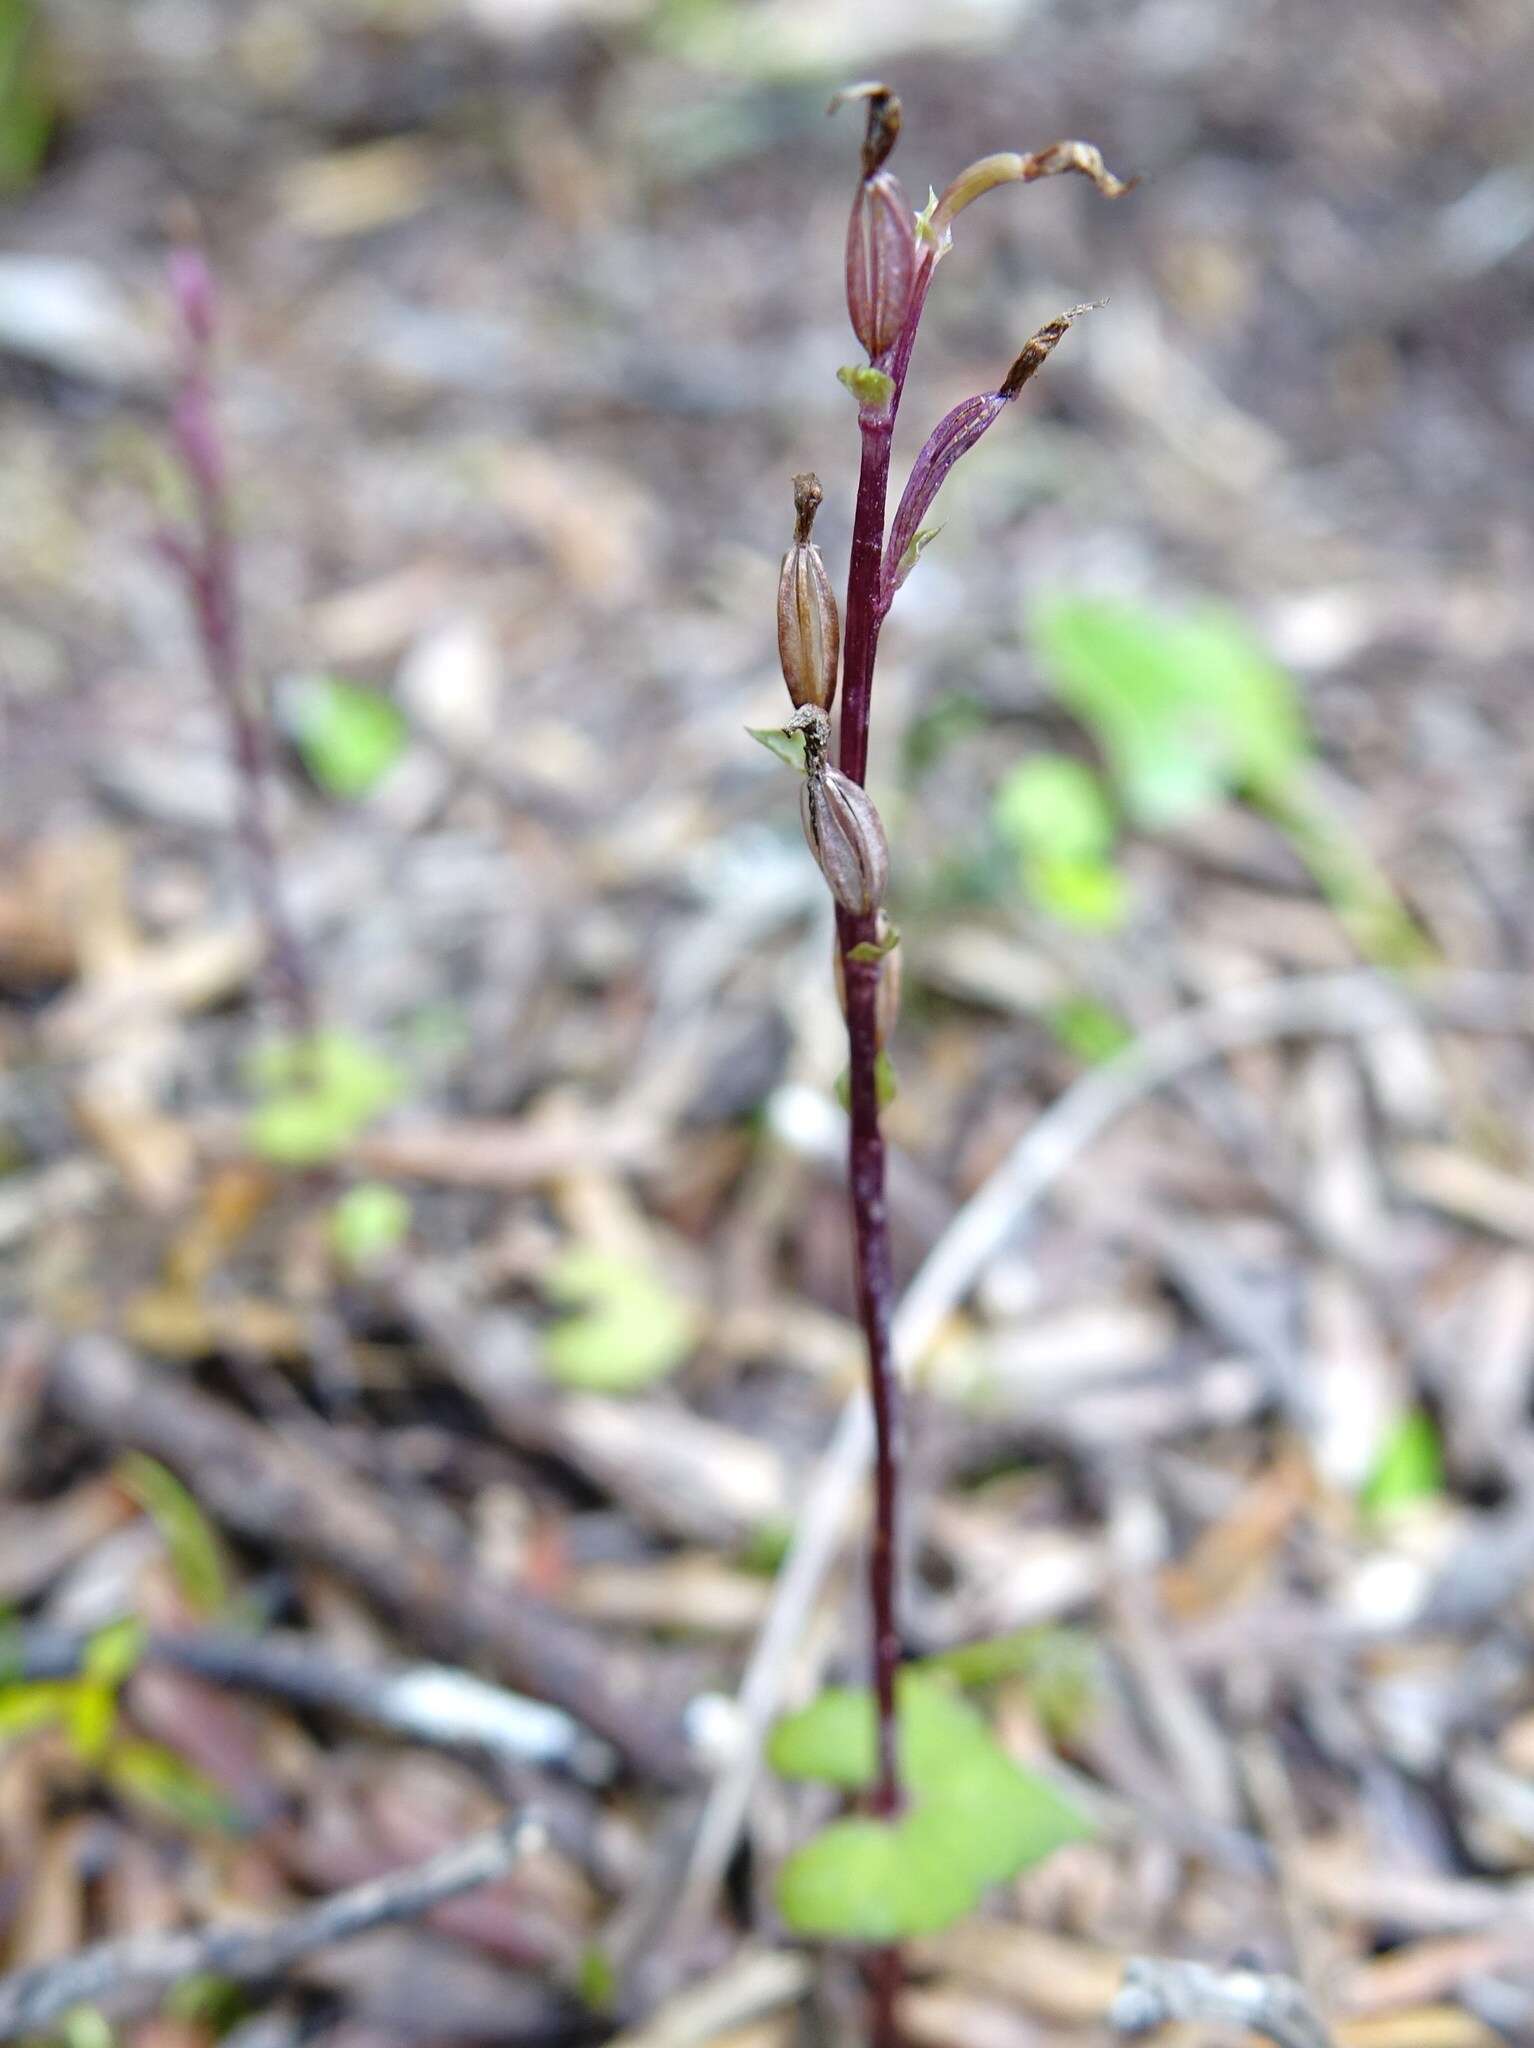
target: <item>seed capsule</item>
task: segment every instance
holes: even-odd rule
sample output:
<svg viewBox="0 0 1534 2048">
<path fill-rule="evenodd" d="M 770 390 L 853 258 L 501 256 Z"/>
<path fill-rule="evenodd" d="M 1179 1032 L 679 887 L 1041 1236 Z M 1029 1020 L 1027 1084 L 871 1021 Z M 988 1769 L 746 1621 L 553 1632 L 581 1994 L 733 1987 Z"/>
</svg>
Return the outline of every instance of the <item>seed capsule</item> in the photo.
<svg viewBox="0 0 1534 2048">
<path fill-rule="evenodd" d="M 828 712 L 834 699 L 838 674 L 840 628 L 836 602 L 820 553 L 808 536 L 822 496 L 817 478 L 808 474 L 795 478 L 796 530 L 793 544 L 783 558 L 778 589 L 778 642 L 783 676 L 795 707 L 812 705 Z"/>
<path fill-rule="evenodd" d="M 853 329 L 873 362 L 892 347 L 902 328 L 911 297 L 916 262 L 916 241 L 912 211 L 898 180 L 889 171 L 880 171 L 862 181 L 853 205 L 846 242 L 846 285 L 848 309 Z"/>
<path fill-rule="evenodd" d="M 875 1050 L 883 1050 L 895 1024 L 899 1011 L 902 974 L 902 950 L 897 942 L 883 953 L 876 963 L 878 982 L 875 1013 Z M 847 1012 L 846 971 L 839 935 L 833 933 L 833 969 L 838 999 L 844 1019 Z M 889 921 L 881 910 L 876 914 L 875 945 L 886 945 L 890 936 Z"/>
<path fill-rule="evenodd" d="M 838 905 L 855 916 L 867 916 L 879 907 L 887 888 L 889 863 L 887 841 L 877 812 L 866 792 L 841 771 L 825 765 L 810 769 L 801 790 L 801 817 L 806 839 Z"/>
</svg>

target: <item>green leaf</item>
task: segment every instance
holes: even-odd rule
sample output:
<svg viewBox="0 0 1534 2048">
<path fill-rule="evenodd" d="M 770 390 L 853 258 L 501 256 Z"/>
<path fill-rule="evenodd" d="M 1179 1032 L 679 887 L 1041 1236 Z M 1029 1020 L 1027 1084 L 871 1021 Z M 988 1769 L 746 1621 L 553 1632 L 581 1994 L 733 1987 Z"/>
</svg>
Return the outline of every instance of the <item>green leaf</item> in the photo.
<svg viewBox="0 0 1534 2048">
<path fill-rule="evenodd" d="M 780 728 L 748 728 L 748 734 L 777 758 L 802 776 L 806 773 L 805 735 L 801 732 L 790 733 Z"/>
<path fill-rule="evenodd" d="M 1438 1431 L 1428 1412 L 1415 1407 L 1401 1416 L 1386 1438 L 1360 1496 L 1363 1507 L 1376 1520 L 1386 1519 L 1421 1501 L 1442 1494 L 1445 1484 L 1441 1443 Z"/>
<path fill-rule="evenodd" d="M 1105 752 L 1127 809 L 1140 823 L 1155 827 L 1191 815 L 1235 789 L 1269 795 L 1285 789 L 1308 754 L 1308 738 L 1299 699 L 1289 678 L 1266 655 L 1237 618 L 1213 609 L 1177 619 L 1121 601 L 1059 598 L 1041 608 L 1034 619 L 1034 639 L 1040 659 L 1061 700 L 1088 726 Z"/>
<path fill-rule="evenodd" d="M 633 1392 L 669 1374 L 683 1363 L 697 1342 L 697 1313 L 646 1266 L 612 1256 L 593 1247 L 577 1246 L 562 1254 L 545 1282 L 545 1290 L 555 1302 L 573 1311 L 545 1332 L 542 1362 L 552 1377 L 569 1386 L 607 1393 Z"/>
<path fill-rule="evenodd" d="M 137 1667 L 143 1656 L 147 1641 L 147 1631 L 137 1616 L 129 1615 L 103 1625 L 92 1633 L 86 1646 L 83 1662 L 84 1675 L 94 1683 L 114 1688 L 121 1685 Z"/>
<path fill-rule="evenodd" d="M 829 1688 L 802 1709 L 780 1720 L 773 1728 L 766 1747 L 767 1762 L 781 1775 L 796 1780 L 814 1780 L 857 1791 L 872 1784 L 876 1774 L 876 1724 L 872 1694 L 867 1688 Z"/>
<path fill-rule="evenodd" d="M 77 2005 L 63 2015 L 58 2024 L 56 2037 L 62 2048 L 116 2048 L 116 2037 L 111 2025 L 102 2011 L 94 2005 Z"/>
<path fill-rule="evenodd" d="M 288 693 L 284 711 L 296 746 L 312 779 L 331 795 L 348 800 L 364 797 L 380 782 L 401 755 L 407 740 L 407 725 L 397 706 L 379 692 L 338 676 L 320 675 L 300 678 Z"/>
<path fill-rule="evenodd" d="M 262 1048 L 250 1065 L 254 1084 L 266 1097 L 246 1121 L 246 1140 L 257 1154 L 275 1164 L 296 1167 L 323 1164 L 336 1156 L 369 1121 L 398 1098 L 404 1083 L 395 1066 L 356 1037 L 341 1031 L 320 1031 L 303 1038 L 276 1041 Z"/>
<path fill-rule="evenodd" d="M 118 1710 L 116 1688 L 86 1679 L 75 1682 L 65 1724 L 71 1744 L 82 1761 L 94 1765 L 101 1762 L 117 1730 Z"/>
<path fill-rule="evenodd" d="M 1038 753 L 1025 760 L 1006 777 L 993 800 L 992 815 L 996 831 L 1018 856 L 1025 889 L 1043 911 L 1063 922 L 1086 930 L 1108 930 L 1122 923 L 1127 907 L 1126 885 L 1110 859 L 1116 836 L 1115 819 L 1097 776 L 1083 763 L 1063 754 Z"/>
<path fill-rule="evenodd" d="M 593 2012 L 603 2015 L 612 2009 L 618 1993 L 618 1974 L 610 1957 L 598 1943 L 592 1941 L 582 1950 L 577 1967 L 576 1990 L 580 2000 Z"/>
<path fill-rule="evenodd" d="M 385 1183 L 369 1181 L 356 1184 L 337 1201 L 330 1216 L 331 1244 L 342 1265 L 362 1273 L 387 1259 L 404 1242 L 410 1228 L 411 1206 L 404 1193 Z"/>
<path fill-rule="evenodd" d="M 0 1743 L 17 1740 L 44 1728 L 65 1723 L 72 1708 L 75 1688 L 72 1681 L 31 1681 L 0 1686 Z"/>
<path fill-rule="evenodd" d="M 1083 1820 L 1055 1788 L 1015 1765 L 997 1745 L 981 1715 L 940 1678 L 918 1668 L 900 1674 L 898 1705 L 901 1774 L 912 1805 L 897 1821 L 851 1820 L 833 1824 L 789 1858 L 780 1879 L 779 1904 L 790 1923 L 801 1932 L 857 1940 L 890 1940 L 946 1926 L 972 1909 L 984 1887 L 1013 1875 L 1086 1831 Z M 774 1728 L 768 1758 L 783 1775 L 819 1779 L 851 1792 L 869 1787 L 876 1774 L 874 1711 L 867 1690 L 834 1688 Z"/>
<path fill-rule="evenodd" d="M 1024 885 L 1039 908 L 1058 921 L 1084 931 L 1106 931 L 1118 928 L 1124 921 L 1128 906 L 1127 886 L 1121 873 L 1112 865 L 1099 859 L 1068 856 L 1037 857 L 1023 862 Z"/>
<path fill-rule="evenodd" d="M 1043 1624 L 968 1644 L 924 1660 L 918 1669 L 946 1677 L 966 1688 L 985 1686 L 1007 1678 L 1023 1678 L 1031 1700 L 1050 1736 L 1057 1740 L 1069 1740 L 1089 1715 L 1099 1683 L 1098 1655 L 1091 1637 L 1083 1630 Z"/>
<path fill-rule="evenodd" d="M 56 117 L 55 89 L 43 36 L 43 17 L 34 0 L 0 0 L 0 193 L 15 193 L 30 183 L 42 165 L 53 131 Z"/>
<path fill-rule="evenodd" d="M 233 1832 L 239 1825 L 239 1815 L 216 1785 L 201 1772 L 165 1747 L 147 1742 L 123 1742 L 113 1745 L 101 1762 L 101 1776 L 112 1788 L 154 1816 L 194 1830 L 213 1829 Z"/>
<path fill-rule="evenodd" d="M 920 1839 L 924 1855 L 945 1859 L 964 1872 L 978 1891 L 1036 1865 L 1066 1843 L 1084 1838 L 1091 1830 L 1073 1806 L 1045 1780 L 1022 1769 L 987 1739 L 986 1743 L 963 1747 L 947 1763 L 941 1788 L 923 1800 L 908 1826 Z"/>
<path fill-rule="evenodd" d="M 913 720 L 906 731 L 903 748 L 907 776 L 914 781 L 927 773 L 952 747 L 989 729 L 990 723 L 985 707 L 974 695 L 964 692 L 953 692 L 939 698 Z"/>
<path fill-rule="evenodd" d="M 127 1452 L 119 1459 L 113 1476 L 153 1520 L 164 1542 L 181 1592 L 190 1604 L 207 1615 L 221 1611 L 228 1601 L 228 1581 L 222 1543 L 198 1502 L 176 1475 L 152 1459 L 138 1452 Z"/>
<path fill-rule="evenodd" d="M 784 1865 L 777 1888 L 778 1905 L 789 1925 L 804 1935 L 879 1944 L 940 1930 L 969 1914 L 978 1899 L 978 1888 L 963 1869 L 915 1831 L 910 1820 L 846 1819 L 830 1825 L 793 1854 Z"/>
<path fill-rule="evenodd" d="M 1107 1006 L 1090 997 L 1078 996 L 1068 998 L 1052 1006 L 1046 1014 L 1046 1021 L 1060 1044 L 1085 1063 L 1098 1064 L 1114 1056 L 1131 1042 L 1132 1034 L 1124 1022 Z"/>
<path fill-rule="evenodd" d="M 992 814 L 996 830 L 1019 854 L 1032 859 L 1071 859 L 1088 862 L 1102 860 L 1113 852 L 1117 827 L 1099 779 L 1087 765 L 1067 755 L 1036 752 L 1011 771 L 1000 786 L 993 801 Z"/>
</svg>

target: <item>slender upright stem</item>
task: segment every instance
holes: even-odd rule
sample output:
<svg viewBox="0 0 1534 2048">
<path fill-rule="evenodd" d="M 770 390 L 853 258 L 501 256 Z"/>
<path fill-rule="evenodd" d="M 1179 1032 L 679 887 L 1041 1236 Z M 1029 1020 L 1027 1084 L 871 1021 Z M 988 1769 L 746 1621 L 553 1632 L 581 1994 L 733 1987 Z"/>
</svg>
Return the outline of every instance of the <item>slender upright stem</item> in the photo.
<svg viewBox="0 0 1534 2048">
<path fill-rule="evenodd" d="M 238 826 L 275 992 L 295 1037 L 311 1034 L 316 1014 L 303 955 L 287 911 L 269 805 L 270 750 L 267 717 L 245 674 L 239 616 L 237 562 L 223 450 L 215 416 L 210 361 L 213 316 L 211 286 L 200 251 L 184 252 L 177 293 L 186 328 L 182 368 L 173 421 L 173 438 L 192 492 L 195 519 L 191 535 L 162 535 L 161 549 L 185 581 L 205 671 L 228 723 L 231 759 L 237 788 Z"/>
<path fill-rule="evenodd" d="M 893 1290 L 885 1184 L 885 1147 L 879 1119 L 877 1004 L 881 962 L 852 958 L 854 949 L 875 940 L 875 919 L 837 910 L 837 928 L 846 995 L 850 1108 L 849 1171 L 859 1311 L 868 1353 L 870 1397 L 875 1428 L 875 1505 L 868 1578 L 878 1767 L 872 1802 L 875 1814 L 891 1817 L 901 1807 L 895 1687 L 901 1651 L 896 1602 L 899 1401 L 890 1338 Z M 894 387 L 884 412 L 860 411 L 861 460 L 850 555 L 843 649 L 839 765 L 843 773 L 861 784 L 866 776 L 873 676 L 884 610 L 881 583 L 890 463 L 895 419 L 931 265 L 923 264 L 903 331 L 890 356 Z M 901 1950 L 889 1947 L 873 1952 L 868 1965 L 873 2048 L 897 2048 L 895 2008 L 904 1973 Z"/>
</svg>

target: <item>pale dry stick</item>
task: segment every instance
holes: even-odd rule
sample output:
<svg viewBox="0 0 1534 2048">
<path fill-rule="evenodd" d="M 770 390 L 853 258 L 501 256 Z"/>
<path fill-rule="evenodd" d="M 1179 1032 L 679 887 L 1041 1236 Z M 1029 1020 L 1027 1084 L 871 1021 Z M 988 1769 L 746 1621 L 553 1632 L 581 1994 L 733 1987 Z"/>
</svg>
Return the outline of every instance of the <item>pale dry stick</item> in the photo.
<svg viewBox="0 0 1534 2048">
<path fill-rule="evenodd" d="M 209 1975 L 251 1982 L 275 1977 L 317 1951 L 385 1925 L 416 1919 L 449 1899 L 503 1877 L 523 1855 L 541 1848 L 545 1836 L 541 1822 L 523 1813 L 407 1869 L 357 1885 L 275 1924 L 220 1924 L 197 1929 L 133 1936 L 103 1943 L 0 1979 L 0 2042 L 37 2032 L 77 2006 L 98 2004 L 133 1989 L 141 1993 L 161 1991 L 192 1976 Z"/>
<path fill-rule="evenodd" d="M 1109 2013 L 1110 2024 L 1121 2034 L 1137 2037 L 1178 2021 L 1241 2027 L 1284 2048 L 1332 2048 L 1332 2037 L 1316 2014 L 1303 1988 L 1291 1978 L 1246 1969 L 1218 1972 L 1196 1962 L 1132 1957 L 1126 1964 L 1124 1981 Z"/>
<path fill-rule="evenodd" d="M 1110 1061 L 1084 1075 L 1045 1111 L 964 1207 L 929 1253 L 900 1301 L 892 1331 L 896 1370 L 908 1378 L 951 1313 L 993 1257 L 1062 1176 L 1115 1121 L 1164 1085 L 1214 1058 L 1276 1039 L 1301 1036 L 1365 1037 L 1412 1023 L 1417 1014 L 1476 1033 L 1534 1032 L 1534 983 L 1524 977 L 1471 972 L 1443 976 L 1430 988 L 1409 991 L 1367 970 L 1253 984 L 1155 1024 Z M 678 1930 L 694 1930 L 717 1890 L 741 1832 L 765 1734 L 779 1706 L 797 1640 L 839 1552 L 872 1449 L 871 1419 L 865 1394 L 849 1397 L 802 1504 L 769 1607 L 737 1695 L 737 1754 L 708 1797 L 678 1905 Z"/>
</svg>

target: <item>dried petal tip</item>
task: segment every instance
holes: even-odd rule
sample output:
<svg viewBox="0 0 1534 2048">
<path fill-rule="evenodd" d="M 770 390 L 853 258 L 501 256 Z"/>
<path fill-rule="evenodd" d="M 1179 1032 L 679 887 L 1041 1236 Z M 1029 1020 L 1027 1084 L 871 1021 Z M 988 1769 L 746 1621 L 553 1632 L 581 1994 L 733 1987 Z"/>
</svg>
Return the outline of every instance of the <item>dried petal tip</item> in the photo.
<svg viewBox="0 0 1534 2048">
<path fill-rule="evenodd" d="M 1102 306 L 1104 300 L 1079 305 L 1047 322 L 1031 337 L 1010 368 L 999 389 L 998 396 L 1009 400 L 1016 397 L 1018 393 L 1044 363 L 1078 316 Z"/>
<path fill-rule="evenodd" d="M 826 111 L 831 114 L 850 101 L 865 100 L 868 104 L 867 123 L 862 151 L 862 171 L 865 179 L 870 178 L 879 170 L 892 151 L 899 136 L 902 120 L 902 107 L 899 98 L 881 82 L 865 81 L 834 93 Z"/>
<path fill-rule="evenodd" d="M 947 247 L 952 221 L 966 207 L 998 185 L 1022 182 L 1073 172 L 1089 177 L 1100 194 L 1114 199 L 1133 190 L 1139 179 L 1120 180 L 1106 170 L 1100 151 L 1094 146 L 1080 141 L 1060 141 L 1027 156 L 1016 152 L 999 152 L 980 159 L 966 167 L 943 192 L 930 216 L 929 227 L 940 248 Z"/>
<path fill-rule="evenodd" d="M 823 501 L 823 490 L 815 473 L 801 473 L 792 478 L 796 519 L 795 542 L 807 542 L 810 538 L 814 520 Z"/>
<path fill-rule="evenodd" d="M 813 706 L 828 712 L 835 696 L 839 668 L 840 628 L 835 597 L 819 551 L 808 536 L 822 493 L 813 475 L 795 478 L 796 537 L 781 564 L 777 604 L 778 643 L 783 677 L 795 707 Z"/>
<path fill-rule="evenodd" d="M 892 347 L 903 326 L 911 298 L 917 257 L 914 215 L 897 178 L 883 171 L 864 179 L 854 199 L 846 242 L 846 292 L 850 323 L 872 362 L 876 361 Z"/>
<path fill-rule="evenodd" d="M 822 766 L 818 773 L 812 766 L 801 789 L 801 817 L 806 839 L 838 905 L 854 916 L 868 916 L 880 906 L 887 888 L 889 864 L 887 842 L 879 815 L 865 790 L 838 769 Z"/>
<path fill-rule="evenodd" d="M 1025 158 L 1022 176 L 1025 181 L 1066 173 L 1078 173 L 1089 178 L 1102 196 L 1113 198 L 1125 195 L 1139 183 L 1139 179 L 1120 180 L 1106 169 L 1100 149 L 1091 144 L 1076 140 L 1061 140 Z"/>
</svg>

